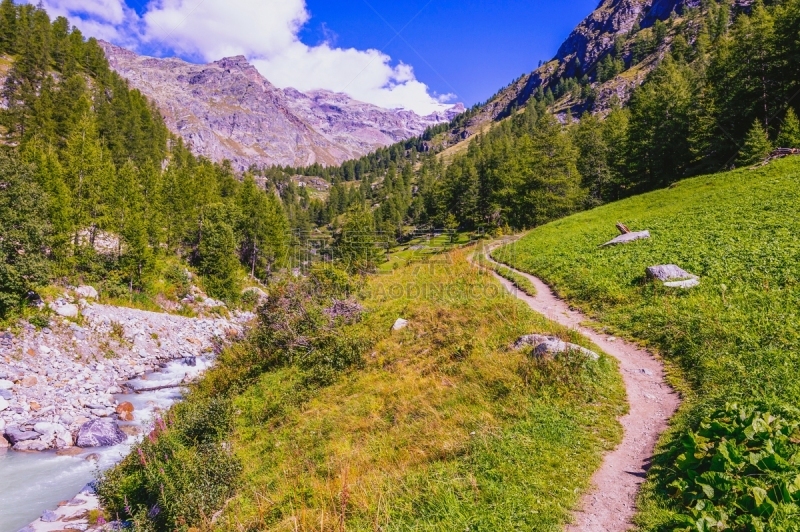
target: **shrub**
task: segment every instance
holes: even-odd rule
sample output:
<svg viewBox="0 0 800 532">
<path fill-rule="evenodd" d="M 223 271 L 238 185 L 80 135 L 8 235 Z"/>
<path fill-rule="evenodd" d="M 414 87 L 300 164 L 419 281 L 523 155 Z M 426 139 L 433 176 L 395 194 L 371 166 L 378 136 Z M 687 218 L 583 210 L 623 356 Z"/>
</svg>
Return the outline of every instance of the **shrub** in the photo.
<svg viewBox="0 0 800 532">
<path fill-rule="evenodd" d="M 800 425 L 795 411 L 790 417 L 751 406 L 746 407 L 733 404 L 716 412 L 701 423 L 697 431 L 690 431 L 667 450 L 670 460 L 676 464 L 668 485 L 674 498 L 678 500 L 681 507 L 678 530 L 705 532 L 710 531 L 775 532 L 800 530 Z"/>
<path fill-rule="evenodd" d="M 230 402 L 222 397 L 200 401 L 191 399 L 176 405 L 164 419 L 157 419 L 153 430 L 120 465 L 101 476 L 98 492 L 105 508 L 115 518 L 133 521 L 137 530 L 183 530 L 208 523 L 213 513 L 218 510 L 233 493 L 241 471 L 241 465 L 231 452 L 224 440 L 232 431 L 232 414 Z"/>
</svg>

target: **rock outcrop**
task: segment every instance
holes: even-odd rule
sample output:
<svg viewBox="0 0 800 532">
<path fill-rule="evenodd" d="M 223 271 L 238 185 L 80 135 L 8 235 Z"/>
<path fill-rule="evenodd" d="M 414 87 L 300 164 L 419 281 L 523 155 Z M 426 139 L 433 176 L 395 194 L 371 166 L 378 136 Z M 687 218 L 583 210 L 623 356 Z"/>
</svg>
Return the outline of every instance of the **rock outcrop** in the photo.
<svg viewBox="0 0 800 532">
<path fill-rule="evenodd" d="M 422 117 L 410 111 L 385 109 L 354 100 L 346 95 L 324 91 L 301 92 L 291 88 L 281 89 L 271 84 L 242 56 L 223 59 L 207 65 L 196 65 L 177 59 L 159 59 L 141 56 L 106 42 L 100 41 L 111 67 L 158 106 L 170 130 L 183 138 L 195 153 L 216 161 L 230 160 L 237 169 L 243 170 L 254 164 L 260 166 L 278 165 L 303 166 L 312 164 L 335 165 L 420 134 L 429 126 L 450 120 L 465 109 L 460 104 L 445 112 Z"/>
</svg>

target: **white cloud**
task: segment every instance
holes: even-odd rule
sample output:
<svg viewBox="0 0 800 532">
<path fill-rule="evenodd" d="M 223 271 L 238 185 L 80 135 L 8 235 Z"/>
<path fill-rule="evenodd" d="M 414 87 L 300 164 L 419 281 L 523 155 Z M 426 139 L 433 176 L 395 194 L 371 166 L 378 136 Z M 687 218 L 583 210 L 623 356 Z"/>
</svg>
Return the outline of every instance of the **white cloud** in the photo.
<svg viewBox="0 0 800 532">
<path fill-rule="evenodd" d="M 124 46 L 161 50 L 197 60 L 210 61 L 233 55 L 245 55 L 266 78 L 279 87 L 293 87 L 302 91 L 321 89 L 347 93 L 354 98 L 388 108 L 404 107 L 425 115 L 448 106 L 441 103 L 451 96 L 434 97 L 425 84 L 416 79 L 412 67 L 402 63 L 394 64 L 389 56 L 377 50 L 363 50 L 339 48 L 327 43 L 311 47 L 300 41 L 298 33 L 310 17 L 304 0 L 152 0 L 141 17 L 127 7 L 123 0 L 46 0 L 45 5 L 51 13 L 67 16 L 87 34 L 107 39 Z"/>
</svg>

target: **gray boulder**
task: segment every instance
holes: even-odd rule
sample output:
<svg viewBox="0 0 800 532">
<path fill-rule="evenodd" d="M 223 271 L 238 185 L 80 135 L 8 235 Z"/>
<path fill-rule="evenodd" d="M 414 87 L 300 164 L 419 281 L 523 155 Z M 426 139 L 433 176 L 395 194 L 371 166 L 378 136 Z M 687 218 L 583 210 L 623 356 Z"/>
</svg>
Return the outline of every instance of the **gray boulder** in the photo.
<svg viewBox="0 0 800 532">
<path fill-rule="evenodd" d="M 649 239 L 651 236 L 649 231 L 642 231 L 640 232 L 634 232 L 623 234 L 602 245 L 605 247 L 629 243 L 635 241 L 645 239 Z"/>
<path fill-rule="evenodd" d="M 52 523 L 58 521 L 59 517 L 56 513 L 50 510 L 45 510 L 47 511 L 44 511 L 40 518 L 42 522 L 48 523 Z"/>
<path fill-rule="evenodd" d="M 34 440 L 22 441 L 14 445 L 13 448 L 15 451 L 32 452 L 40 452 L 48 450 L 51 448 L 49 444 L 41 439 L 36 439 Z"/>
<path fill-rule="evenodd" d="M 409 323 L 408 321 L 402 318 L 398 318 L 394 324 L 392 328 L 393 331 L 398 331 L 403 329 L 407 327 Z"/>
<path fill-rule="evenodd" d="M 124 442 L 127 438 L 126 434 L 122 432 L 115 422 L 108 420 L 95 419 L 86 423 L 79 428 L 77 439 L 77 446 L 83 448 L 113 446 Z"/>
<path fill-rule="evenodd" d="M 529 346 L 534 346 L 533 355 L 537 357 L 557 356 L 557 355 L 569 352 L 578 352 L 590 359 L 596 361 L 600 358 L 598 354 L 592 351 L 575 344 L 565 342 L 556 337 L 535 334 L 523 336 L 514 343 L 514 349 L 519 350 Z"/>
<path fill-rule="evenodd" d="M 15 445 L 20 442 L 27 441 L 35 440 L 39 438 L 40 434 L 34 431 L 24 431 L 17 427 L 7 427 L 4 434 L 7 440 L 13 445 Z"/>
<path fill-rule="evenodd" d="M 647 278 L 658 280 L 663 282 L 664 286 L 670 288 L 676 288 L 689 289 L 700 285 L 699 277 L 688 272 L 675 265 L 660 265 L 650 267 L 646 269 Z"/>
<path fill-rule="evenodd" d="M 49 448 L 62 449 L 73 447 L 73 438 L 71 433 L 63 426 L 57 423 L 53 423 L 39 422 L 34 425 L 34 431 L 42 435 L 40 440 L 48 445 Z"/>
<path fill-rule="evenodd" d="M 679 267 L 671 264 L 669 265 L 661 265 L 648 267 L 646 270 L 646 274 L 648 278 L 655 279 L 663 282 L 680 281 L 691 279 L 697 279 L 697 276 L 687 272 Z"/>
</svg>

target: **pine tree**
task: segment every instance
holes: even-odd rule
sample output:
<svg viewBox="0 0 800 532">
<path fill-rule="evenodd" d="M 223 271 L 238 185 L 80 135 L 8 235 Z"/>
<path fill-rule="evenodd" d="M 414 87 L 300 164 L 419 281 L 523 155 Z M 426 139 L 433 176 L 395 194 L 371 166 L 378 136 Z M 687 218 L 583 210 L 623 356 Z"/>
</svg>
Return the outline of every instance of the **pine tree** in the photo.
<svg viewBox="0 0 800 532">
<path fill-rule="evenodd" d="M 758 163 L 764 160 L 772 150 L 772 146 L 765 130 L 758 119 L 756 120 L 750 130 L 740 151 L 737 161 L 739 166 L 750 166 Z"/>
<path fill-rule="evenodd" d="M 36 183 L 47 196 L 47 218 L 52 226 L 51 249 L 51 256 L 63 272 L 69 271 L 70 245 L 72 238 L 74 224 L 71 194 L 64 180 L 64 170 L 53 147 L 49 145 L 45 146 L 40 142 L 31 142 L 23 152 L 23 161 L 35 167 L 35 177 Z"/>
<path fill-rule="evenodd" d="M 582 177 L 582 186 L 589 191 L 591 200 L 595 204 L 599 204 L 608 193 L 607 189 L 612 179 L 611 169 L 609 163 L 610 151 L 604 136 L 603 124 L 599 118 L 586 112 L 574 130 L 574 142 L 579 151 L 578 170 Z"/>
<path fill-rule="evenodd" d="M 73 202 L 76 228 L 74 239 L 76 246 L 80 244 L 79 232 L 87 229 L 89 236 L 89 242 L 92 246 L 99 231 L 104 229 L 108 222 L 109 202 L 113 197 L 114 176 L 115 170 L 109 156 L 104 151 L 97 134 L 96 123 L 92 114 L 86 113 L 75 126 L 66 143 L 66 181 L 73 194 Z"/>
<path fill-rule="evenodd" d="M 787 112 L 784 118 L 777 141 L 777 146 L 783 148 L 791 148 L 800 149 L 800 122 L 793 108 L 790 107 Z"/>
<path fill-rule="evenodd" d="M 113 212 L 114 228 L 120 239 L 120 243 L 118 251 L 122 268 L 129 282 L 129 289 L 142 288 L 145 274 L 153 267 L 153 253 L 149 244 L 148 233 L 148 224 L 144 217 L 144 197 L 141 189 L 138 170 L 132 161 L 128 161 L 117 171 L 114 192 Z"/>
<path fill-rule="evenodd" d="M 17 16 L 17 8 L 14 4 L 13 0 L 3 0 L 0 4 L 0 53 L 12 55 L 16 53 L 16 38 Z"/>
<path fill-rule="evenodd" d="M 690 69 L 685 65 L 677 63 L 668 56 L 642 86 L 637 89 L 630 103 L 631 114 L 628 139 L 628 163 L 633 185 L 641 190 L 647 190 L 667 185 L 684 176 L 692 157 L 689 140 L 692 107 L 695 95 Z"/>
<path fill-rule="evenodd" d="M 203 213 L 201 235 L 198 248 L 198 269 L 203 278 L 204 286 L 210 296 L 228 301 L 236 300 L 239 294 L 238 266 L 236 256 L 236 243 L 233 230 L 227 221 L 224 204 L 215 204 L 206 207 Z"/>
<path fill-rule="evenodd" d="M 0 153 L 0 296 L 0 318 L 4 318 L 20 305 L 27 291 L 45 283 L 49 275 L 49 266 L 46 255 L 50 242 L 51 229 L 47 216 L 47 198 L 34 179 L 33 170 L 30 166 L 21 163 L 16 156 L 10 156 Z"/>
<path fill-rule="evenodd" d="M 362 206 L 355 206 L 346 213 L 345 222 L 340 233 L 337 238 L 335 247 L 337 258 L 347 270 L 353 273 L 366 273 L 373 272 L 381 260 L 382 255 L 378 246 L 378 236 L 375 229 L 375 220 L 372 214 Z"/>
</svg>

